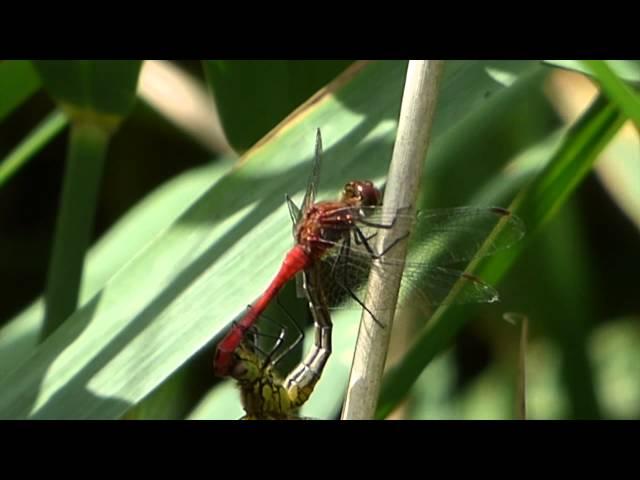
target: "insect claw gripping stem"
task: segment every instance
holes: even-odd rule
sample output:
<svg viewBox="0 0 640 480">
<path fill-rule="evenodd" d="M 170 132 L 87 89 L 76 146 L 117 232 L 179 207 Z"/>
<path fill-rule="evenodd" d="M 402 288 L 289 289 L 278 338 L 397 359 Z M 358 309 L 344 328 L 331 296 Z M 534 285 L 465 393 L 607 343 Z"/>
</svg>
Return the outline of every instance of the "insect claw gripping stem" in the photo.
<svg viewBox="0 0 640 480">
<path fill-rule="evenodd" d="M 359 218 L 358 222 L 364 225 L 376 228 L 387 229 L 392 229 L 396 222 L 398 217 L 395 215 L 389 224 L 385 224 L 372 222 L 367 221 L 366 218 Z M 396 209 L 396 213 L 400 213 L 402 211 L 408 211 L 410 208 L 410 206 L 407 206 Z"/>
<path fill-rule="evenodd" d="M 366 248 L 370 255 L 372 259 L 380 259 L 392 248 L 398 243 L 408 237 L 410 233 L 408 232 L 401 236 L 397 238 L 380 253 L 377 253 L 373 247 L 369 243 L 370 238 L 371 238 L 377 234 L 374 234 L 368 238 L 365 237 L 360 228 L 354 227 L 355 235 L 354 240 L 356 244 L 362 244 Z"/>
<path fill-rule="evenodd" d="M 384 329 L 384 325 L 380 322 L 377 319 L 364 303 L 357 296 L 349 286 L 346 278 L 347 270 L 344 268 L 344 274 L 345 278 L 341 281 L 337 274 L 334 278 L 337 284 L 343 289 L 365 310 L 369 313 L 374 322 Z M 341 246 L 340 252 L 333 263 L 332 268 L 332 272 L 339 261 L 339 260 L 343 255 L 348 257 L 350 246 L 350 242 L 351 236 L 347 236 Z M 364 236 L 360 230 L 360 235 Z M 371 248 L 369 245 L 367 249 Z M 365 246 L 369 244 L 365 244 Z"/>
<path fill-rule="evenodd" d="M 380 328 L 385 329 L 385 327 L 376 317 L 371 311 L 355 294 L 351 289 L 352 288 L 348 287 L 345 283 L 345 285 L 341 285 L 349 294 L 364 310 L 368 312 L 370 316 L 373 320 Z"/>
<path fill-rule="evenodd" d="M 397 238 L 389 245 L 379 254 L 375 257 L 373 258 L 378 259 L 382 257 L 392 248 L 398 243 L 403 240 L 409 237 L 410 233 L 408 232 L 403 235 Z"/>
<path fill-rule="evenodd" d="M 366 243 L 362 240 L 361 240 L 359 235 L 356 235 L 354 238 L 356 245 L 360 245 L 364 243 Z M 368 242 L 372 239 L 377 236 L 377 232 L 375 233 L 374 233 L 368 237 L 365 237 L 366 242 Z"/>
</svg>

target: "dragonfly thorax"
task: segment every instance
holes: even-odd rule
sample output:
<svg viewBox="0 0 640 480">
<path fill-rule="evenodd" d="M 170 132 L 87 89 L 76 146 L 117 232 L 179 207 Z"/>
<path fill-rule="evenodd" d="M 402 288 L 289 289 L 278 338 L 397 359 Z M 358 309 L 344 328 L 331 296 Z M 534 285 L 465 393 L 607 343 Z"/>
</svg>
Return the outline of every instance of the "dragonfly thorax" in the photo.
<svg viewBox="0 0 640 480">
<path fill-rule="evenodd" d="M 359 215 L 358 208 L 346 205 L 342 202 L 335 202 L 328 201 L 317 203 L 311 206 L 298 227 L 296 239 L 309 256 L 316 259 L 322 256 L 325 251 L 350 234 L 350 231 Z"/>
</svg>

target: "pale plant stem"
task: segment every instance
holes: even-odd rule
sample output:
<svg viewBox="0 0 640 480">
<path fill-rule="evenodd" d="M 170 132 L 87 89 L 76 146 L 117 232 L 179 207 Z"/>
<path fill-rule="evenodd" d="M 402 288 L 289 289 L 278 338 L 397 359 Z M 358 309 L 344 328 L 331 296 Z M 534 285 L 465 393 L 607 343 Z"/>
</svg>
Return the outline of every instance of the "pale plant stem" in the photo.
<svg viewBox="0 0 640 480">
<path fill-rule="evenodd" d="M 402 101 L 397 133 L 385 191 L 384 208 L 393 211 L 409 207 L 409 212 L 414 212 L 419 189 L 419 181 L 422 176 L 422 168 L 430 138 L 443 62 L 439 61 L 416 61 L 409 61 Z M 380 271 L 374 270 L 370 276 L 366 302 L 369 308 L 384 328 L 380 328 L 366 311 L 363 312 L 349 382 L 348 390 L 341 419 L 370 419 L 374 417 L 384 369 L 400 283 L 397 267 L 382 263 Z M 392 229 L 382 231 L 378 243 L 378 251 L 383 251 L 385 245 L 406 231 L 407 226 L 397 222 Z M 403 260 L 406 255 L 407 241 L 401 241 L 385 257 Z M 396 275 L 385 275 L 393 269 Z"/>
</svg>

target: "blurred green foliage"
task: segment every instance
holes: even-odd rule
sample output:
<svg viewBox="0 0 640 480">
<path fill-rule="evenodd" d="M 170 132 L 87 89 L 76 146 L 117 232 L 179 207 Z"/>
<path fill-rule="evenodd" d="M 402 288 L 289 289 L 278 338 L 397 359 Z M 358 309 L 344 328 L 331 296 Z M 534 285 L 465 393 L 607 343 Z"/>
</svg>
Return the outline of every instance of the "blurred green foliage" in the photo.
<svg viewBox="0 0 640 480">
<path fill-rule="evenodd" d="M 199 144 L 143 102 L 120 101 L 123 89 L 100 77 L 101 61 L 78 64 L 58 75 L 55 97 L 98 108 L 123 116 L 124 120 L 109 149 L 95 217 L 96 224 L 80 290 L 79 309 L 41 346 L 36 345 L 43 318 L 42 296 L 63 178 L 67 140 L 53 131 L 0 186 L 0 277 L 4 294 L 0 314 L 0 386 L 5 394 L 0 404 L 0 417 L 74 416 L 94 418 L 238 418 L 242 412 L 233 382 L 213 380 L 210 367 L 213 346 L 227 324 L 262 290 L 291 241 L 283 194 L 299 195 L 306 180 L 315 127 L 320 126 L 327 145 L 320 198 L 332 197 L 346 179 L 360 175 L 383 181 L 391 152 L 405 68 L 404 62 L 377 62 L 353 73 L 332 92 L 297 115 L 284 130 L 241 161 L 203 151 Z M 590 169 L 585 178 L 574 175 L 555 181 L 564 186 L 580 181 L 572 195 L 530 241 L 497 286 L 503 303 L 465 308 L 462 331 L 427 365 L 407 395 L 404 413 L 410 418 L 513 418 L 519 330 L 501 319 L 505 311 L 528 315 L 531 331 L 528 356 L 528 418 L 640 418 L 640 358 L 640 305 L 635 278 L 640 262 L 637 225 L 632 224 L 640 191 L 629 191 L 635 202 L 622 203 L 608 192 Z M 537 62 L 451 62 L 438 108 L 438 122 L 425 166 L 421 207 L 430 208 L 469 204 L 508 204 L 541 172 L 561 146 L 567 132 L 543 90 L 555 67 Z M 207 61 L 178 63 L 214 92 L 226 136 L 239 153 L 249 149 L 303 102 L 348 67 L 351 62 L 259 62 Z M 5 61 L 0 62 L 0 85 L 12 86 L 0 105 L 0 167 L 19 144 L 29 138 L 55 105 L 40 89 L 39 71 L 45 81 L 52 68 L 44 63 Z M 357 327 L 357 315 L 335 316 L 334 353 L 304 415 L 330 419 L 339 412 Z M 609 64 L 625 85 L 613 83 L 615 102 L 636 101 L 637 61 Z M 283 305 L 300 319 L 306 313 L 289 286 L 283 295 Z M 73 86 L 89 73 L 101 78 L 105 87 L 88 92 Z M 639 161 L 637 147 L 617 149 L 621 162 Z M 259 245 L 256 257 L 241 258 L 242 246 Z M 140 67 L 132 64 L 124 67 L 132 83 Z M 86 358 L 79 371 L 74 371 L 76 358 Z M 561 66 L 585 70 L 579 62 Z M 425 319 L 416 319 L 416 330 L 421 331 Z M 276 308 L 267 312 L 276 319 L 281 315 Z M 136 358 L 136 368 L 122 368 Z"/>
</svg>

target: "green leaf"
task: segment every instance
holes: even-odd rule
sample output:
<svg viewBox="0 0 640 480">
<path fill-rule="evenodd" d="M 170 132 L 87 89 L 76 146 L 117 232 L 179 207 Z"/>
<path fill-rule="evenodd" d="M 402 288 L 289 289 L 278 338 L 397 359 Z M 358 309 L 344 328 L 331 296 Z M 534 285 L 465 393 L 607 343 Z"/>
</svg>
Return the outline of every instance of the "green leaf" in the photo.
<svg viewBox="0 0 640 480">
<path fill-rule="evenodd" d="M 564 203 L 590 170 L 595 159 L 624 122 L 624 118 L 613 104 L 600 97 L 573 127 L 568 133 L 559 149 L 546 167 L 525 191 L 520 193 L 512 205 L 512 210 L 524 220 L 529 238 L 545 224 Z M 401 364 L 389 371 L 380 398 L 377 416 L 383 419 L 407 393 L 416 379 L 436 354 L 443 350 L 468 319 L 468 308 L 441 306 L 436 311 L 421 335 L 407 354 Z M 473 261 L 471 270 L 487 281 L 494 284 L 503 276 L 523 248 L 525 241 L 503 254 L 481 261 L 475 270 Z"/>
<path fill-rule="evenodd" d="M 595 75 L 604 91 L 611 100 L 617 103 L 618 107 L 636 124 L 637 128 L 640 128 L 640 99 L 634 91 L 622 81 L 618 77 L 614 71 L 609 67 L 607 62 L 601 61 L 583 61 L 582 63 Z"/>
<path fill-rule="evenodd" d="M 0 96 L 0 120 L 5 118 L 33 94 L 37 91 L 40 86 L 40 79 L 29 61 L 23 60 L 6 60 L 0 62 L 0 92 L 3 92 Z"/>
<path fill-rule="evenodd" d="M 53 249 L 47 274 L 45 324 L 42 332 L 43 338 L 47 336 L 56 328 L 76 309 L 86 250 L 88 249 L 93 228 L 93 222 L 110 134 L 103 128 L 92 123 L 79 122 L 72 125 L 70 136 L 62 195 L 55 231 Z"/>
<path fill-rule="evenodd" d="M 189 399 L 189 391 L 194 375 L 199 371 L 191 371 L 186 368 L 181 368 L 160 385 L 139 403 L 123 416 L 124 419 L 133 420 L 142 420 L 146 419 L 159 420 L 175 420 L 184 418 L 190 409 Z"/>
<path fill-rule="evenodd" d="M 227 138 L 236 151 L 244 152 L 270 131 L 291 112 L 353 62 L 349 61 L 282 61 L 204 61 L 203 64 L 208 81 L 216 99 L 216 103 Z"/>
<path fill-rule="evenodd" d="M 213 389 L 207 394 L 190 414 L 187 418 L 191 420 L 209 420 L 213 419 L 220 420 L 236 420 L 242 417 L 245 413 L 240 402 L 238 386 L 231 382 L 224 382 L 223 384 Z"/>
<path fill-rule="evenodd" d="M 214 164 L 195 169 L 182 174 L 158 188 L 138 203 L 122 218 L 92 247 L 87 256 L 84 276 L 80 293 L 79 304 L 84 305 L 105 285 L 106 281 L 134 257 L 134 255 L 169 227 L 181 213 L 230 168 L 230 161 L 218 161 Z M 37 345 L 44 318 L 44 302 L 42 297 L 0 330 L 0 378 L 15 368 L 33 352 Z"/>
<path fill-rule="evenodd" d="M 66 115 L 61 110 L 55 110 L 38 124 L 33 131 L 26 136 L 24 140 L 5 157 L 0 163 L 0 187 L 6 183 L 24 165 L 32 158 L 59 133 L 65 128 L 68 122 Z"/>
<path fill-rule="evenodd" d="M 89 112 L 108 116 L 123 117 L 129 113 L 135 103 L 138 78 L 142 62 L 131 60 L 100 60 L 96 61 L 82 60 L 63 61 L 59 60 L 38 60 L 33 63 L 41 78 L 44 86 L 53 98 L 73 112 Z"/>
<path fill-rule="evenodd" d="M 322 127 L 325 150 L 320 198 L 332 198 L 346 179 L 361 177 L 380 180 L 386 172 L 392 146 L 407 62 L 380 62 L 369 65 L 298 112 L 284 126 L 246 154 L 239 166 L 213 186 L 167 229 L 120 268 L 96 295 L 61 326 L 28 359 L 0 381 L 0 418 L 118 418 L 155 388 L 237 317 L 270 281 L 291 242 L 291 226 L 283 195 L 290 192 L 298 202 L 303 192 L 313 151 L 315 127 Z M 473 111 L 487 103 L 487 95 L 506 88 L 487 68 L 512 73 L 512 78 L 538 67 L 531 62 L 452 62 L 447 64 L 437 122 L 434 128 L 433 142 Z"/>
</svg>

